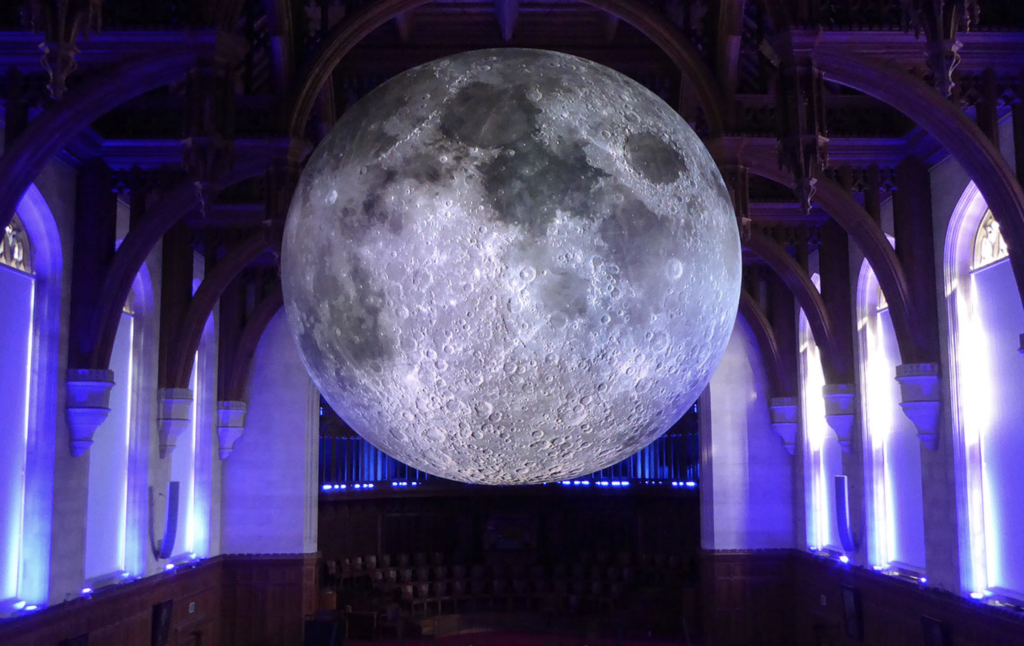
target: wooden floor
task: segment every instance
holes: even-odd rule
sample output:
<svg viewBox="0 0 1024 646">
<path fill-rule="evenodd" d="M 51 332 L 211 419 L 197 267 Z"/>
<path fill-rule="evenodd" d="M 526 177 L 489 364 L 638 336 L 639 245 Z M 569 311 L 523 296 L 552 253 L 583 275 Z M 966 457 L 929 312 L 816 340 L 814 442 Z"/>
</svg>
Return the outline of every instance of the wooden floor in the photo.
<svg viewBox="0 0 1024 646">
<path fill-rule="evenodd" d="M 628 635 L 597 618 L 590 620 L 581 617 L 557 619 L 532 613 L 514 613 L 502 612 L 446 615 L 423 619 L 418 622 L 422 636 L 399 638 L 385 637 L 376 641 L 349 640 L 344 643 L 353 645 L 406 646 L 432 645 L 453 646 L 701 646 L 683 636 L 678 639 L 640 637 L 635 631 Z"/>
</svg>

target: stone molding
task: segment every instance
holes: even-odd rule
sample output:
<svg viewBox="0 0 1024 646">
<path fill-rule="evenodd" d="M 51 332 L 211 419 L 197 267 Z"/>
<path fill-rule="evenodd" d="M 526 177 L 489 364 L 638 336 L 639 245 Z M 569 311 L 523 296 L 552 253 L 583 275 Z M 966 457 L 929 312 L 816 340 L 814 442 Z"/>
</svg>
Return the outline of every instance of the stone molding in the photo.
<svg viewBox="0 0 1024 646">
<path fill-rule="evenodd" d="M 799 409 L 797 397 L 774 397 L 769 400 L 769 409 L 772 428 L 780 437 L 784 446 L 790 455 L 795 455 Z"/>
<path fill-rule="evenodd" d="M 247 411 L 247 403 L 243 401 L 222 400 L 217 402 L 217 429 L 219 444 L 219 456 L 221 460 L 227 459 L 233 451 L 234 443 L 240 438 L 244 431 Z"/>
<path fill-rule="evenodd" d="M 193 393 L 190 389 L 166 388 L 158 390 L 158 426 L 160 458 L 166 458 L 172 453 L 176 445 L 178 437 L 187 429 L 191 421 L 191 411 L 193 399 Z"/>
<path fill-rule="evenodd" d="M 72 457 L 82 456 L 92 445 L 95 432 L 110 413 L 109 403 L 111 391 L 115 383 L 113 371 L 101 369 L 69 369 L 67 377 L 67 400 L 66 409 L 70 435 L 69 446 Z"/>
<path fill-rule="evenodd" d="M 913 363 L 896 366 L 896 380 L 900 384 L 901 396 L 900 405 L 904 413 L 915 425 L 919 439 L 923 445 L 932 450 L 937 449 L 939 438 L 938 432 L 941 409 L 941 382 L 939 364 L 933 363 Z"/>
<path fill-rule="evenodd" d="M 823 388 L 823 397 L 825 404 L 825 417 L 828 424 L 835 432 L 840 446 L 845 453 L 850 453 L 852 449 L 852 433 L 856 417 L 856 401 L 854 384 L 826 384 Z"/>
</svg>

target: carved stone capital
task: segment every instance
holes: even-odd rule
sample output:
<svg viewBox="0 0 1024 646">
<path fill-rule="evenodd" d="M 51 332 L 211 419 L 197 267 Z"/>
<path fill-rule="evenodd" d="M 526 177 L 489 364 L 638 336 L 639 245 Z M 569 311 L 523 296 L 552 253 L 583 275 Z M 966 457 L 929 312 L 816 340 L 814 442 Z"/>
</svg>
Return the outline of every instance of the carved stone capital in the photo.
<svg viewBox="0 0 1024 646">
<path fill-rule="evenodd" d="M 773 430 L 779 435 L 785 448 L 791 455 L 795 455 L 796 441 L 798 429 L 798 419 L 799 409 L 797 397 L 776 397 L 769 400 L 769 407 L 770 417 Z"/>
<path fill-rule="evenodd" d="M 67 390 L 66 410 L 70 433 L 70 452 L 73 457 L 77 457 L 85 453 L 92 446 L 94 433 L 110 413 L 109 403 L 110 393 L 114 384 L 114 374 L 112 370 L 90 369 L 70 369 L 66 380 Z"/>
<path fill-rule="evenodd" d="M 828 424 L 835 432 L 840 446 L 844 452 L 850 453 L 852 449 L 852 434 L 856 419 L 856 404 L 855 389 L 852 384 L 826 384 L 823 388 L 823 397 L 825 404 L 825 417 Z"/>
<path fill-rule="evenodd" d="M 247 403 L 243 401 L 235 401 L 227 400 L 217 402 L 217 427 L 219 443 L 219 453 L 221 461 L 227 459 L 233 450 L 234 443 L 240 438 L 244 431 L 247 409 Z"/>
<path fill-rule="evenodd" d="M 189 389 L 167 388 L 158 390 L 158 426 L 160 458 L 166 458 L 174 451 L 178 437 L 190 426 L 193 394 Z"/>
<path fill-rule="evenodd" d="M 941 382 L 938 363 L 919 363 L 917 364 L 904 364 L 896 367 L 896 379 L 901 389 L 901 407 L 904 413 L 914 424 L 917 429 L 919 440 L 928 448 L 934 450 L 938 447 L 938 429 L 941 410 Z"/>
</svg>

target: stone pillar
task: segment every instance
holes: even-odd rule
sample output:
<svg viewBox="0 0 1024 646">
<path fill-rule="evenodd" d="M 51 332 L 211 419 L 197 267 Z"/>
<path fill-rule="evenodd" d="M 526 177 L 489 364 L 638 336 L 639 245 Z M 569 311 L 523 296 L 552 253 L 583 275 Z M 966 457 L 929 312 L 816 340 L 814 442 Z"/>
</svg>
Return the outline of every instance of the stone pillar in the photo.
<svg viewBox="0 0 1024 646">
<path fill-rule="evenodd" d="M 161 281 L 160 309 L 159 374 L 158 384 L 159 388 L 171 388 L 183 385 L 174 383 L 171 375 L 172 353 L 178 350 L 174 345 L 192 298 L 193 254 L 191 243 L 191 233 L 185 222 L 179 222 L 164 236 L 162 245 L 163 257 Z"/>
<path fill-rule="evenodd" d="M 832 365 L 823 365 L 826 382 L 823 391 L 826 421 L 835 432 L 843 452 L 842 460 L 843 472 L 848 482 L 849 524 L 853 537 L 862 537 L 866 526 L 863 448 L 863 436 L 858 431 L 858 403 L 856 394 L 853 345 L 854 341 L 854 312 L 848 236 L 833 219 L 822 225 L 819 259 L 822 299 L 829 314 L 833 340 Z M 861 540 L 848 551 L 852 562 L 863 565 L 867 562 L 865 541 Z"/>
<path fill-rule="evenodd" d="M 931 212 L 931 185 L 927 168 L 920 161 L 908 157 L 897 169 L 898 188 L 894 197 L 894 226 L 896 241 L 896 251 L 910 286 L 909 294 L 911 310 L 917 314 L 913 329 L 914 345 L 918 350 L 917 357 L 903 357 L 904 365 L 898 366 L 896 377 L 901 387 L 901 408 L 918 429 L 918 435 L 925 446 L 934 450 L 938 441 L 937 425 L 941 412 L 941 397 L 938 359 L 940 355 L 937 313 L 936 273 Z"/>
<path fill-rule="evenodd" d="M 69 343 L 69 365 L 66 412 L 70 430 L 70 449 L 73 456 L 80 456 L 91 446 L 94 433 L 109 413 L 108 401 L 115 376 L 105 365 L 94 365 L 93 353 L 96 339 L 96 309 L 106 272 L 113 258 L 116 233 L 116 195 L 111 170 L 101 159 L 96 158 L 86 162 L 78 172 L 76 191 L 76 210 L 73 251 Z"/>
</svg>

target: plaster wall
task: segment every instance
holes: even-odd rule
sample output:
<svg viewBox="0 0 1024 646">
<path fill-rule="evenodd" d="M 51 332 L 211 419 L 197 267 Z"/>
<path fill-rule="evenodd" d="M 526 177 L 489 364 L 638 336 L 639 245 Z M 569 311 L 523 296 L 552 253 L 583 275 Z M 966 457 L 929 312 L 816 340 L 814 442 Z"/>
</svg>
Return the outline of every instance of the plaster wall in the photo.
<svg viewBox="0 0 1024 646">
<path fill-rule="evenodd" d="M 792 492 L 794 476 L 793 458 L 783 446 L 780 438 L 772 429 L 769 417 L 766 376 L 755 337 L 744 319 L 738 316 L 724 356 L 713 377 L 700 412 L 702 439 L 702 480 L 701 484 L 702 548 L 709 550 L 741 550 L 791 547 L 795 545 Z"/>
<path fill-rule="evenodd" d="M 257 347 L 253 361 L 246 429 L 223 468 L 222 549 L 226 554 L 316 553 L 316 517 L 318 497 L 317 480 L 319 395 L 302 364 L 281 310 L 269 323 Z"/>
</svg>

